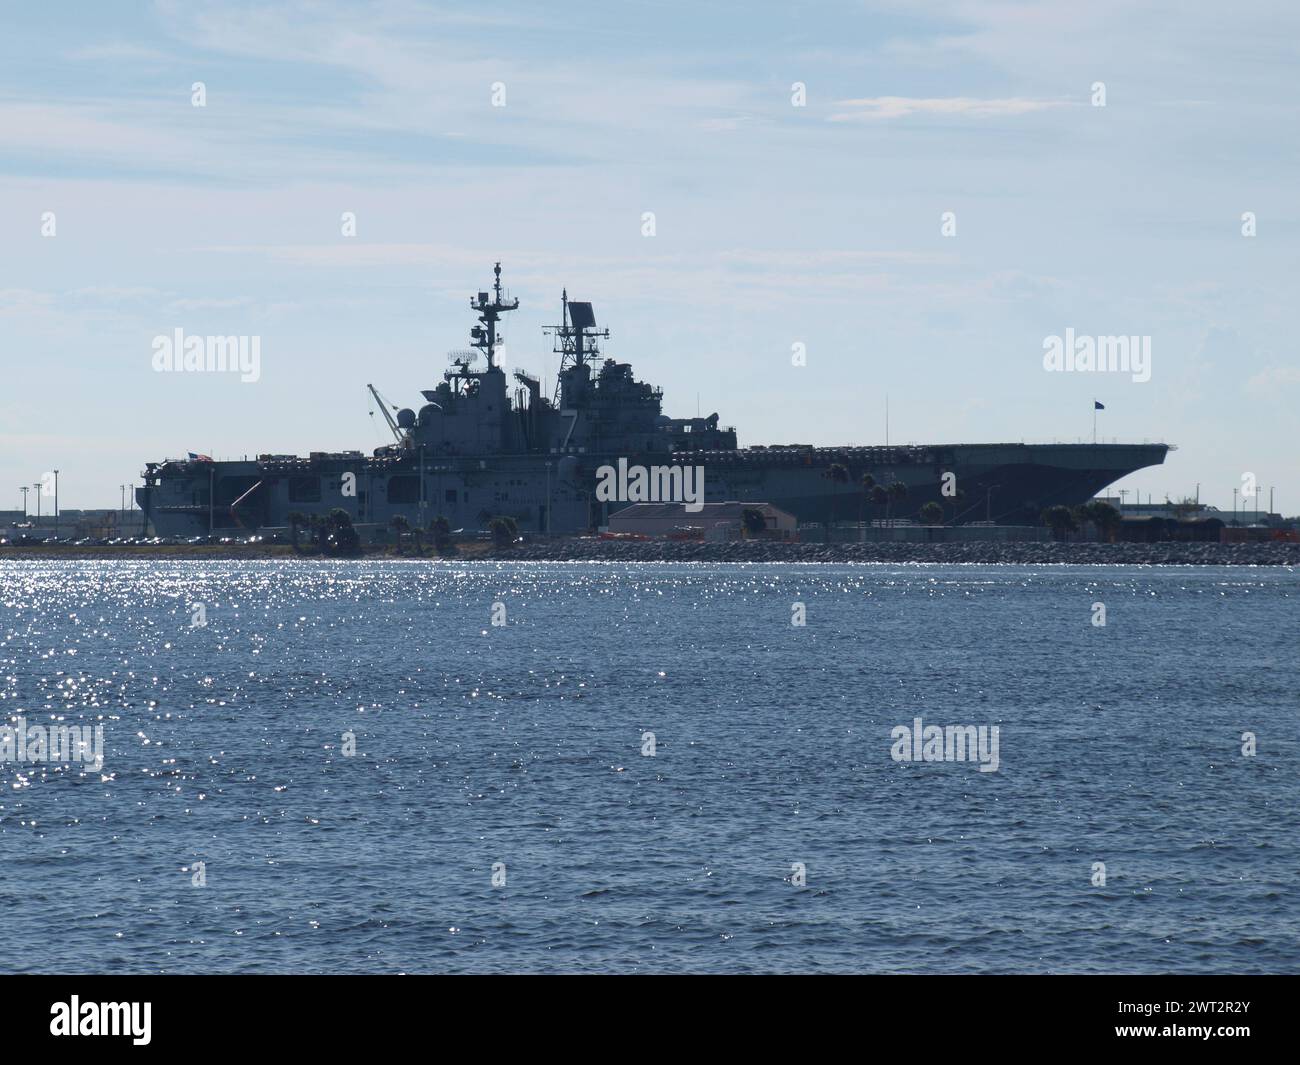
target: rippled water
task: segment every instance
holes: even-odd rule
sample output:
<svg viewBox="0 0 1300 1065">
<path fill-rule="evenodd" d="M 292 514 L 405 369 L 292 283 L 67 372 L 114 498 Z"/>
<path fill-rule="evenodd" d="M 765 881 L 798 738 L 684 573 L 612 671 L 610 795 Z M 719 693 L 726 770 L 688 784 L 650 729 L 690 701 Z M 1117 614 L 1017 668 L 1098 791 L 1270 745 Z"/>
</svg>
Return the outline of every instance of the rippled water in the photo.
<svg viewBox="0 0 1300 1065">
<path fill-rule="evenodd" d="M 103 725 L 105 764 L 0 763 L 0 966 L 9 971 L 178 972 L 653 971 L 1300 971 L 1297 607 L 1300 575 L 1285 569 L 371 562 L 27 562 L 0 563 L 0 723 Z M 928 723 L 1000 726 L 1000 767 L 892 761 L 890 730 L 919 716 Z M 1257 734 L 1258 754 L 1241 755 L 1245 731 Z M 806 604 L 806 627 L 791 625 L 793 603 Z M 1106 604 L 1106 627 L 1092 625 L 1094 602 Z M 1106 886 L 1093 886 L 1094 862 L 1106 863 Z M 655 733 L 655 756 L 642 755 L 644 732 Z"/>
</svg>

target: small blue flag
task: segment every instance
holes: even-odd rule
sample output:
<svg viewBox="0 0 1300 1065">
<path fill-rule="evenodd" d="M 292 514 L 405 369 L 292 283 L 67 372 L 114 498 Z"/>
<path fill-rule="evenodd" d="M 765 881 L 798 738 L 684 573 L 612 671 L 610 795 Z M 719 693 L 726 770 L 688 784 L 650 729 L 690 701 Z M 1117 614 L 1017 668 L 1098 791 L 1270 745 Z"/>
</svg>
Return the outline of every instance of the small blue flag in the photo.
<svg viewBox="0 0 1300 1065">
<path fill-rule="evenodd" d="M 1105 408 L 1103 404 L 1099 402 L 1094 400 L 1094 410 L 1104 410 Z"/>
</svg>

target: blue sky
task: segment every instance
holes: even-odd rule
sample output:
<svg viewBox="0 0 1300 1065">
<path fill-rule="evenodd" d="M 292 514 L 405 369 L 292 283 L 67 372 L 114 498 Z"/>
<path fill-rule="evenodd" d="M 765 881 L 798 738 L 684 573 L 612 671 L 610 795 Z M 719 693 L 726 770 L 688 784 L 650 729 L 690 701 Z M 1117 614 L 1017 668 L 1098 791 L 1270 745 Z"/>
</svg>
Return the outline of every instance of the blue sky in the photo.
<svg viewBox="0 0 1300 1065">
<path fill-rule="evenodd" d="M 439 380 L 449 350 L 465 346 L 468 295 L 487 284 L 494 259 L 523 305 L 507 326 L 506 367 L 554 372 L 544 327 L 557 319 L 560 290 L 593 302 L 611 354 L 663 389 L 669 415 L 719 412 L 747 443 L 867 444 L 883 440 L 886 393 L 894 442 L 1087 440 L 1094 396 L 1102 401 L 1101 437 L 1178 443 L 1167 464 L 1122 483 L 1158 498 L 1192 493 L 1227 508 L 1244 472 L 1277 489 L 1280 510 L 1300 513 L 1297 166 L 1300 11 L 1283 3 L 662 3 L 343 4 L 54 3 L 9 9 L 0 55 L 0 509 L 20 505 L 16 487 L 59 467 L 63 506 L 113 506 L 145 462 L 196 450 L 222 457 L 378 446 L 365 383 L 406 404 Z M 261 380 L 153 372 L 152 339 L 174 331 L 261 337 Z M 1043 371 L 1043 338 L 1065 332 L 1151 336 L 1152 379 Z M 342 212 L 356 213 L 357 236 L 341 235 Z M 193 82 L 206 84 L 207 106 L 191 106 Z M 806 84 L 807 106 L 791 106 L 793 83 Z M 806 344 L 807 366 L 791 366 L 793 343 Z M 1091 106 L 1093 83 L 1105 83 L 1106 107 Z M 943 212 L 956 214 L 956 236 L 941 235 Z M 1245 211 L 1256 214 L 1257 236 L 1241 235 Z M 641 235 L 645 211 L 655 212 L 656 235 Z M 42 236 L 44 213 L 54 212 L 56 235 Z"/>
</svg>

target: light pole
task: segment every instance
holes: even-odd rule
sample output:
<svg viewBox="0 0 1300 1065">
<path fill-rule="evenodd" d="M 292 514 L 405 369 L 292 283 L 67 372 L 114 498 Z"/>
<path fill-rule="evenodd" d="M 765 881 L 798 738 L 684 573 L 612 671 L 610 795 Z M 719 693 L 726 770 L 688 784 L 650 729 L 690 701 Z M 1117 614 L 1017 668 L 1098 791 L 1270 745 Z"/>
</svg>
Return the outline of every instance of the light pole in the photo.
<svg viewBox="0 0 1300 1065">
<path fill-rule="evenodd" d="M 40 482 L 33 484 L 33 488 L 37 491 L 37 520 L 36 524 L 39 529 L 41 514 L 41 493 L 42 485 Z"/>
<path fill-rule="evenodd" d="M 23 496 L 23 519 L 26 520 L 27 516 L 27 495 L 30 490 L 27 486 L 20 486 L 20 490 Z"/>
<path fill-rule="evenodd" d="M 1233 527 L 1237 526 L 1237 498 L 1239 489 L 1235 487 L 1233 489 Z"/>
<path fill-rule="evenodd" d="M 58 480 L 59 472 L 56 468 L 53 472 L 54 476 L 54 532 L 57 540 L 59 532 L 59 518 L 58 495 Z"/>
<path fill-rule="evenodd" d="M 126 488 L 125 484 L 119 485 L 120 493 L 120 508 L 119 521 L 124 521 L 126 508 L 125 503 L 125 494 Z"/>
</svg>

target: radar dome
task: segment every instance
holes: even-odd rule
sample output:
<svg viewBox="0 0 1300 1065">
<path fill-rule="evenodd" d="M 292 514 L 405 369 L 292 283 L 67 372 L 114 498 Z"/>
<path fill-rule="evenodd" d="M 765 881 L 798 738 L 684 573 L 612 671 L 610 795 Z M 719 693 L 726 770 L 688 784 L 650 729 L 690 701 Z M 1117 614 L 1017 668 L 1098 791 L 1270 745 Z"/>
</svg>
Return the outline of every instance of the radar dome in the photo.
<svg viewBox="0 0 1300 1065">
<path fill-rule="evenodd" d="M 414 427 L 416 420 L 416 416 L 414 411 L 408 408 L 405 408 L 398 411 L 397 416 L 397 423 L 400 428 L 406 429 L 410 429 Z"/>
</svg>

